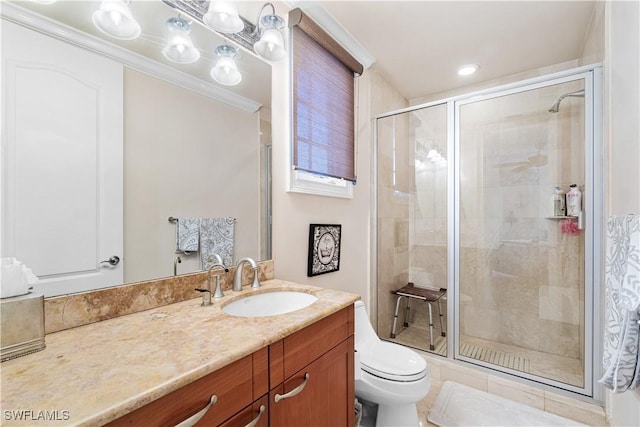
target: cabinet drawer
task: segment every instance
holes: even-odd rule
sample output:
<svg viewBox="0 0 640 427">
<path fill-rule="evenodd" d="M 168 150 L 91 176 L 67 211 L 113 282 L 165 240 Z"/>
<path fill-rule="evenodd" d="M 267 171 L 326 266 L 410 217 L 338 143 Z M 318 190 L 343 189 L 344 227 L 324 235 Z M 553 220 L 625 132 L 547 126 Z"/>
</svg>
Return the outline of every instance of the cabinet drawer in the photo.
<svg viewBox="0 0 640 427">
<path fill-rule="evenodd" d="M 269 346 L 270 377 L 269 381 L 271 389 L 282 382 L 329 350 L 343 341 L 354 333 L 354 313 L 353 304 Z"/>
<path fill-rule="evenodd" d="M 218 425 L 248 405 L 253 401 L 252 391 L 253 383 L 252 373 L 253 355 L 250 355 L 231 364 L 138 409 L 112 422 L 107 426 L 174 426 L 205 408 L 214 393 L 217 397 L 217 401 L 209 410 L 199 425 Z"/>
<path fill-rule="evenodd" d="M 246 407 L 239 413 L 219 426 L 222 427 L 244 427 L 250 425 L 250 423 L 255 422 L 254 427 L 268 427 L 269 423 L 269 407 L 268 396 L 267 394 L 250 405 Z"/>
</svg>

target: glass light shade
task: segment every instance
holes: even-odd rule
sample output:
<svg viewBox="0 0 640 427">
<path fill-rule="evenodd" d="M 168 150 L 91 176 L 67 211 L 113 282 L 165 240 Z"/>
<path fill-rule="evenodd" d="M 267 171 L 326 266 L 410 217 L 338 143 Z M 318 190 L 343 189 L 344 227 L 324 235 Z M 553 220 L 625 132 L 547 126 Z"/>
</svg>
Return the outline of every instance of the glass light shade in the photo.
<svg viewBox="0 0 640 427">
<path fill-rule="evenodd" d="M 230 86 L 236 85 L 240 83 L 242 79 L 242 76 L 238 69 L 236 64 L 232 57 L 226 56 L 221 56 L 217 62 L 214 68 L 212 68 L 210 73 L 212 78 L 217 82 L 223 85 Z"/>
<path fill-rule="evenodd" d="M 211 0 L 209 4 L 208 10 L 203 17 L 203 20 L 206 25 L 212 29 L 219 32 L 228 34 L 240 32 L 244 29 L 244 24 L 240 18 L 236 7 L 232 2 L 226 1 L 217 1 Z"/>
<path fill-rule="evenodd" d="M 169 38 L 169 42 L 162 52 L 165 57 L 170 60 L 179 63 L 184 63 L 186 64 L 195 62 L 200 58 L 200 54 L 199 50 L 195 48 L 188 34 L 172 33 Z"/>
<path fill-rule="evenodd" d="M 189 35 L 191 30 L 190 22 L 180 18 L 171 18 L 166 22 L 169 29 L 169 33 L 167 45 L 162 51 L 164 56 L 168 59 L 175 62 L 187 64 L 195 62 L 200 58 L 200 54 L 199 50 L 195 48 Z"/>
<path fill-rule="evenodd" d="M 282 35 L 278 29 L 274 28 L 266 28 L 263 32 L 259 40 L 254 45 L 254 50 L 258 55 L 267 60 L 275 62 L 283 60 L 286 55 L 286 51 L 284 47 L 284 41 Z"/>
<path fill-rule="evenodd" d="M 122 0 L 106 0 L 102 2 L 100 9 L 95 12 L 92 17 L 93 23 L 99 30 L 112 37 L 124 40 L 131 40 L 137 38 L 141 32 L 140 26 L 133 16 L 126 3 Z"/>
</svg>

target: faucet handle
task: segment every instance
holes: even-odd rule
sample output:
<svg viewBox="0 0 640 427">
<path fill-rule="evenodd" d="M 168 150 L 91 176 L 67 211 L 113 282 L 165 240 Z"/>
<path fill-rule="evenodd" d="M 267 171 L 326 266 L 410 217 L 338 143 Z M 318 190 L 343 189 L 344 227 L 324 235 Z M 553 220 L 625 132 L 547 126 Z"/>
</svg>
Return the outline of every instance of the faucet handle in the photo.
<svg viewBox="0 0 640 427">
<path fill-rule="evenodd" d="M 199 288 L 195 288 L 194 290 L 202 293 L 202 306 L 208 306 L 212 305 L 211 299 L 211 295 L 212 293 L 210 289 Z"/>
</svg>

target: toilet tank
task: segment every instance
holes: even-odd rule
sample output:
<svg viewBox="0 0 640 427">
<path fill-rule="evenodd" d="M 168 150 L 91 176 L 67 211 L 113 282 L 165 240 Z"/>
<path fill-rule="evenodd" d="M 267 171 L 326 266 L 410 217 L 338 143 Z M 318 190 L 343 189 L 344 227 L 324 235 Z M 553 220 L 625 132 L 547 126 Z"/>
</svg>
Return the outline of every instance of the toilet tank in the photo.
<svg viewBox="0 0 640 427">
<path fill-rule="evenodd" d="M 361 351 L 367 347 L 373 345 L 380 340 L 373 328 L 370 322 L 364 303 L 361 301 L 357 301 L 354 303 L 355 319 L 355 349 Z"/>
</svg>

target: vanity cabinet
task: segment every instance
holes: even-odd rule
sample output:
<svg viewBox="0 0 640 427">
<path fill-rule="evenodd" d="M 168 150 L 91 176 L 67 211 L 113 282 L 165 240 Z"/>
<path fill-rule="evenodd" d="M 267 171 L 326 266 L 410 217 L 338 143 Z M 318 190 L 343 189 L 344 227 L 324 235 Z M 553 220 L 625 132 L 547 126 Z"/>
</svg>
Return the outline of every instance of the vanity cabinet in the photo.
<svg viewBox="0 0 640 427">
<path fill-rule="evenodd" d="M 197 423 L 188 425 L 203 426 L 240 427 L 323 426 L 350 427 L 354 425 L 354 309 L 351 305 L 262 349 L 138 409 L 110 423 L 109 427 L 132 426 L 176 426 L 198 414 L 206 412 Z M 206 410 L 212 395 L 216 395 L 216 401 Z"/>
<path fill-rule="evenodd" d="M 269 380 L 270 384 L 269 401 L 269 418 L 271 427 L 292 426 L 353 426 L 355 422 L 354 405 L 354 317 L 353 306 L 350 306 L 269 346 Z"/>
</svg>

